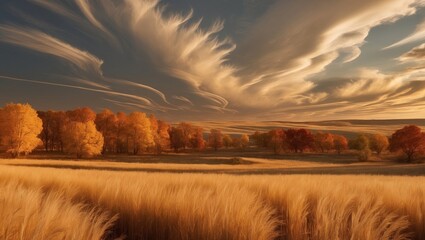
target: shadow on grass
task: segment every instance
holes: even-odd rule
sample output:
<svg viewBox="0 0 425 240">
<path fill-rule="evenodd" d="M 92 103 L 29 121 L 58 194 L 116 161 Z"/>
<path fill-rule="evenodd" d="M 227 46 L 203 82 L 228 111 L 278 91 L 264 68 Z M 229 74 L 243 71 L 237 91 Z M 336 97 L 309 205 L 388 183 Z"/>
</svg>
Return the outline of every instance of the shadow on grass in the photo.
<svg viewBox="0 0 425 240">
<path fill-rule="evenodd" d="M 250 149 L 243 151 L 232 149 L 223 149 L 219 151 L 206 150 L 208 151 L 198 152 L 190 151 L 177 153 L 169 152 L 160 155 L 150 154 L 135 155 L 121 154 L 109 154 L 88 159 L 91 161 L 104 161 L 113 162 L 136 163 L 162 163 L 185 164 L 242 164 L 247 164 L 251 163 L 247 161 L 243 162 L 237 161 L 237 159 L 250 158 L 254 158 L 270 160 L 293 160 L 305 162 L 320 163 L 331 163 L 348 164 L 357 162 L 357 157 L 355 153 L 345 153 L 340 155 L 335 153 L 290 153 L 274 154 L 268 150 L 264 149 Z M 56 152 L 36 152 L 25 157 L 25 159 L 32 159 L 43 160 L 47 159 L 56 160 L 77 160 L 74 156 Z M 2 157 L 7 158 L 7 156 Z"/>
<path fill-rule="evenodd" d="M 322 175 L 322 174 L 331 175 L 383 175 L 406 176 L 425 176 L 425 164 L 392 164 L 382 165 L 360 166 L 347 166 L 325 167 L 303 168 L 280 168 L 258 169 L 254 168 L 250 169 L 213 169 L 162 169 L 138 167 L 131 168 L 103 166 L 83 166 L 71 165 L 49 164 L 15 164 L 11 163 L 5 165 L 20 167 L 30 167 L 51 168 L 80 170 L 96 170 L 109 171 L 138 172 L 161 173 L 190 173 L 221 174 L 244 175 L 260 175 L 264 174 L 269 175 L 305 174 Z"/>
</svg>

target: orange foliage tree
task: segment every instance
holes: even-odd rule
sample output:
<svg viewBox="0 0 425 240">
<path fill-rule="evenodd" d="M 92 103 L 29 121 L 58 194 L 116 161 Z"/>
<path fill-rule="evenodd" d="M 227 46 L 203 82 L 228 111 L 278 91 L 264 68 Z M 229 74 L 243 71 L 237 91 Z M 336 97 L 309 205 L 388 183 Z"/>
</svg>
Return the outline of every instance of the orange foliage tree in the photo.
<svg viewBox="0 0 425 240">
<path fill-rule="evenodd" d="M 36 111 L 28 104 L 8 104 L 2 109 L 0 109 L 0 143 L 6 151 L 14 157 L 18 157 L 22 153 L 27 154 L 37 147 L 41 142 L 38 136 L 42 130 L 42 120 L 38 116 Z"/>
<path fill-rule="evenodd" d="M 116 143 L 116 134 L 115 134 L 118 120 L 116 115 L 110 110 L 108 109 L 104 109 L 103 111 L 97 114 L 96 115 L 95 122 L 98 132 L 99 130 L 102 134 L 104 139 L 104 143 L 102 151 L 102 153 L 110 152 L 114 152 L 115 151 Z"/>
<path fill-rule="evenodd" d="M 145 113 L 139 112 L 133 112 L 128 116 L 127 129 L 128 127 L 129 146 L 128 146 L 132 153 L 136 155 L 141 152 L 146 150 L 154 145 L 154 141 L 151 129 L 151 123 L 149 119 Z"/>
<path fill-rule="evenodd" d="M 127 132 L 128 119 L 126 114 L 122 112 L 118 112 L 116 115 L 117 119 L 116 123 L 115 140 L 116 138 L 115 145 L 116 153 L 127 153 L 128 151 L 128 142 L 129 138 Z"/>
<path fill-rule="evenodd" d="M 73 121 L 68 123 L 65 127 L 63 134 L 64 148 L 65 152 L 71 154 L 75 154 L 78 158 L 95 156 L 101 154 L 104 142 L 104 139 L 101 133 L 97 130 L 95 125 L 93 121 L 83 122 L 79 122 Z"/>
<path fill-rule="evenodd" d="M 379 155 L 389 147 L 389 141 L 387 137 L 381 134 L 373 134 L 375 135 L 371 135 L 369 139 L 370 139 L 370 146 L 371 150 L 376 152 Z"/>
<path fill-rule="evenodd" d="M 182 137 L 181 141 L 183 142 L 183 148 L 185 149 L 191 147 L 191 139 L 194 133 L 194 127 L 192 124 L 184 122 L 183 122 L 178 125 L 179 130 L 180 128 L 182 132 Z"/>
<path fill-rule="evenodd" d="M 284 130 L 282 129 L 276 129 L 269 131 L 268 135 L 270 140 L 269 143 L 270 148 L 272 148 L 274 153 L 277 154 L 281 152 L 283 150 L 284 144 L 286 140 L 286 135 Z"/>
<path fill-rule="evenodd" d="M 70 120 L 68 121 L 84 122 L 95 121 L 96 117 L 96 113 L 88 107 L 81 107 L 83 108 L 79 108 L 72 110 L 66 112 L 67 118 Z"/>
<path fill-rule="evenodd" d="M 425 133 L 421 131 L 419 127 L 414 125 L 410 125 L 400 129 L 393 133 L 390 139 L 390 150 L 394 152 L 398 151 L 402 151 L 406 156 L 406 161 L 411 162 L 419 155 L 425 153 Z"/>
<path fill-rule="evenodd" d="M 152 114 L 148 117 L 151 123 L 151 129 L 153 137 L 154 143 L 154 149 L 155 153 L 160 154 L 167 148 L 170 146 L 169 127 L 169 126 L 166 122 L 159 120 Z"/>
<path fill-rule="evenodd" d="M 341 154 L 341 152 L 347 149 L 348 149 L 348 142 L 347 138 L 341 135 L 333 135 L 334 147 L 338 154 Z"/>
<path fill-rule="evenodd" d="M 201 127 L 194 127 L 193 130 L 193 132 L 190 139 L 191 145 L 192 148 L 198 150 L 198 151 L 201 150 L 205 149 L 206 145 L 206 141 L 204 140 L 203 133 L 203 128 Z"/>
<path fill-rule="evenodd" d="M 332 149 L 334 148 L 334 142 L 333 135 L 329 133 L 328 133 L 319 132 L 314 135 L 314 140 L 316 148 L 320 150 L 323 154 L 323 152 L 328 152 Z"/>
<path fill-rule="evenodd" d="M 209 146 L 213 148 L 216 151 L 223 146 L 223 135 L 221 131 L 217 129 L 211 129 L 210 132 L 208 140 L 209 142 Z"/>
<path fill-rule="evenodd" d="M 155 132 L 155 136 L 154 143 L 155 141 L 156 152 L 159 154 L 166 149 L 168 149 L 170 146 L 170 141 L 169 130 L 170 126 L 164 121 L 158 120 L 158 126 L 156 134 Z"/>
</svg>

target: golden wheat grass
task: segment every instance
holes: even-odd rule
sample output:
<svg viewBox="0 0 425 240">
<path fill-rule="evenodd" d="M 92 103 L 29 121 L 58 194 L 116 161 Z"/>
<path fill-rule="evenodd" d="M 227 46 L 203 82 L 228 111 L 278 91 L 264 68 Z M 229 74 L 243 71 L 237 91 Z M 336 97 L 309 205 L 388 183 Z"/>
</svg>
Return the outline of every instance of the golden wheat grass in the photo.
<svg viewBox="0 0 425 240">
<path fill-rule="evenodd" d="M 0 187 L 5 188 L 11 184 L 15 184 L 26 191 L 41 191 L 42 195 L 38 197 L 50 201 L 46 196 L 53 196 L 63 203 L 51 207 L 67 214 L 66 218 L 69 222 L 65 230 L 72 232 L 85 227 L 89 229 L 97 227 L 96 234 L 85 233 L 94 237 L 84 239 L 112 239 L 120 237 L 127 239 L 289 239 L 425 239 L 425 177 L 341 176 L 323 176 L 303 175 L 281 176 L 236 176 L 212 174 L 188 174 L 117 172 L 90 170 L 74 170 L 0 166 Z M 10 225 L 11 221 L 0 220 L 0 226 Z M 24 202 L 33 202 L 32 197 L 22 197 Z M 7 190 L 5 194 L 14 194 Z M 76 209 L 68 212 L 67 208 Z"/>
</svg>

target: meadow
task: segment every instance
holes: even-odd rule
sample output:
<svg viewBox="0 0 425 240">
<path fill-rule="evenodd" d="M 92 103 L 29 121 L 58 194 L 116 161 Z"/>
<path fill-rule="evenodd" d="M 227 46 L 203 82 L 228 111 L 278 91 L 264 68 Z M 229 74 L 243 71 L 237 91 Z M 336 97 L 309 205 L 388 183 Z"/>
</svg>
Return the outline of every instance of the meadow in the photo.
<svg viewBox="0 0 425 240">
<path fill-rule="evenodd" d="M 425 239 L 425 189 L 424 164 L 411 164 L 405 168 L 399 164 L 400 169 L 391 176 L 356 174 L 334 170 L 356 168 L 359 173 L 372 169 L 397 168 L 396 163 L 381 162 L 357 163 L 350 161 L 350 156 L 344 156 L 334 163 L 319 160 L 327 157 L 312 155 L 297 160 L 295 155 L 281 156 L 276 159 L 254 157 L 247 153 L 240 163 L 226 162 L 233 159 L 230 153 L 217 156 L 206 154 L 192 157 L 202 160 L 191 164 L 184 162 L 191 154 L 163 156 L 155 158 L 145 157 L 151 161 L 143 162 L 144 158 L 129 158 L 129 162 L 118 161 L 113 157 L 108 161 L 100 159 L 95 160 L 41 159 L 0 159 L 0 187 L 2 194 L 0 198 L 0 239 L 218 239 L 369 239 Z M 304 174 L 315 169 L 333 169 L 326 174 Z M 304 170 L 303 175 L 298 175 L 299 168 Z M 280 175 L 292 170 L 292 175 Z"/>
</svg>

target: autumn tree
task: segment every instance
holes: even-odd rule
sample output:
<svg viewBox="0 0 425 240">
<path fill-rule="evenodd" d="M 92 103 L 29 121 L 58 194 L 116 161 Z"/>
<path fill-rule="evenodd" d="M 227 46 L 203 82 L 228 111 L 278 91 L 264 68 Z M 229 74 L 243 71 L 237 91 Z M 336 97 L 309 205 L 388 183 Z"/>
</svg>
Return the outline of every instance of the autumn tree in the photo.
<svg viewBox="0 0 425 240">
<path fill-rule="evenodd" d="M 159 154 L 161 153 L 161 150 L 159 152 L 155 149 L 157 149 L 157 143 L 161 142 L 160 141 L 158 133 L 158 119 L 152 114 L 150 114 L 148 118 L 149 118 L 150 124 L 150 128 L 152 135 L 153 139 L 152 150 L 153 148 L 155 152 Z M 160 146 L 159 148 L 160 150 L 162 148 Z"/>
<path fill-rule="evenodd" d="M 286 136 L 288 145 L 289 148 L 296 153 L 299 152 L 304 152 L 307 148 L 312 148 L 314 143 L 314 139 L 313 135 L 309 130 L 303 129 L 289 129 L 285 131 Z"/>
<path fill-rule="evenodd" d="M 184 147 L 183 135 L 183 131 L 181 128 L 175 127 L 171 127 L 169 131 L 170 141 L 170 147 L 176 152 L 180 151 L 178 150 Z"/>
<path fill-rule="evenodd" d="M 104 143 L 102 151 L 102 153 L 110 152 L 114 152 L 115 151 L 116 143 L 116 125 L 118 120 L 116 116 L 112 111 L 108 109 L 104 109 L 103 111 L 97 114 L 96 113 L 95 123 L 98 131 L 102 133 L 104 139 Z"/>
<path fill-rule="evenodd" d="M 204 140 L 203 133 L 204 135 L 203 128 L 201 127 L 193 127 L 191 136 L 190 140 L 191 146 L 192 148 L 198 150 L 198 151 L 201 150 L 205 149 L 206 145 L 206 141 Z"/>
<path fill-rule="evenodd" d="M 77 158 L 88 157 L 95 156 L 101 154 L 103 146 L 104 140 L 102 134 L 97 130 L 95 125 L 93 121 L 83 122 L 79 122 L 73 121 L 68 123 L 65 127 L 63 134 L 64 148 L 65 152 L 71 154 L 75 154 Z"/>
<path fill-rule="evenodd" d="M 42 121 L 42 130 L 40 134 L 39 133 L 39 137 L 42 141 L 46 152 L 49 151 L 51 143 L 52 138 L 51 135 L 53 134 L 51 125 L 52 121 L 52 111 L 46 111 L 48 112 L 41 111 L 37 111 L 38 116 Z"/>
<path fill-rule="evenodd" d="M 269 146 L 273 151 L 276 154 L 280 153 L 283 149 L 284 147 L 284 143 L 286 140 L 286 135 L 284 130 L 282 129 L 276 129 L 269 131 L 269 133 L 268 133 L 270 141 L 269 142 Z"/>
<path fill-rule="evenodd" d="M 156 133 L 154 139 L 155 149 L 157 154 L 159 154 L 163 152 L 166 149 L 170 147 L 170 139 L 169 130 L 170 126 L 166 122 L 159 120 L 158 119 L 157 124 Z"/>
<path fill-rule="evenodd" d="M 66 115 L 69 120 L 69 121 L 82 122 L 87 122 L 92 121 L 94 122 L 96 118 L 96 113 L 88 107 L 81 107 L 83 108 L 79 108 L 72 110 L 66 112 Z"/>
<path fill-rule="evenodd" d="M 226 149 L 227 149 L 232 146 L 233 142 L 232 138 L 228 134 L 224 134 L 226 135 L 223 135 L 223 144 Z"/>
<path fill-rule="evenodd" d="M 347 138 L 341 135 L 333 135 L 333 137 L 334 149 L 338 152 L 336 153 L 341 154 L 341 152 L 347 149 L 348 149 L 348 142 Z"/>
<path fill-rule="evenodd" d="M 59 151 L 63 152 L 63 147 L 62 134 L 65 126 L 68 121 L 66 115 L 63 111 L 49 111 L 42 112 L 44 111 L 38 111 L 38 116 L 42 119 L 43 127 L 42 131 L 39 136 L 42 141 L 46 151 Z"/>
<path fill-rule="evenodd" d="M 240 146 L 242 150 L 243 148 L 243 150 L 247 148 L 249 145 L 249 136 L 246 134 L 242 134 L 240 138 Z"/>
<path fill-rule="evenodd" d="M 370 147 L 370 143 L 369 139 L 366 135 L 362 134 L 361 134 L 357 136 L 357 138 L 352 141 L 351 142 L 351 148 L 358 150 L 359 154 L 358 157 L 359 161 L 365 161 L 369 160 L 371 153 Z"/>
<path fill-rule="evenodd" d="M 178 125 L 179 130 L 180 128 L 182 132 L 182 139 L 181 139 L 183 143 L 183 148 L 185 149 L 190 147 L 191 145 L 191 140 L 192 136 L 194 133 L 194 127 L 192 124 L 184 122 L 183 122 Z"/>
<path fill-rule="evenodd" d="M 149 119 L 145 113 L 139 112 L 132 112 L 128 117 L 127 127 L 128 131 L 129 141 L 129 147 L 134 155 L 138 154 L 143 151 L 154 145 L 154 141 L 151 129 L 151 123 Z"/>
<path fill-rule="evenodd" d="M 333 135 L 329 133 L 317 132 L 319 133 L 314 134 L 314 139 L 315 147 L 321 151 L 322 153 L 327 152 L 328 152 L 334 148 L 334 142 Z"/>
<path fill-rule="evenodd" d="M 211 129 L 210 132 L 208 140 L 209 144 L 209 146 L 213 148 L 216 151 L 223 146 L 223 135 L 221 131 L 217 129 Z"/>
<path fill-rule="evenodd" d="M 425 153 L 425 133 L 421 131 L 419 127 L 414 125 L 410 125 L 402 128 L 393 133 L 390 139 L 390 150 L 393 152 L 402 151 L 406 156 L 406 161 L 411 162 L 415 160 L 419 155 Z"/>
<path fill-rule="evenodd" d="M 117 153 L 128 153 L 128 148 L 129 136 L 127 127 L 128 125 L 128 119 L 126 114 L 122 112 L 118 112 L 116 115 L 117 119 L 116 121 L 115 140 L 116 138 L 115 144 L 115 148 Z"/>
<path fill-rule="evenodd" d="M 28 104 L 7 104 L 4 108 L 0 109 L 0 145 L 9 153 L 14 157 L 19 157 L 20 153 L 28 154 L 39 145 L 41 141 L 38 136 L 42 130 L 42 120 L 38 116 L 36 111 Z"/>
<path fill-rule="evenodd" d="M 379 155 L 389 147 L 389 141 L 387 137 L 381 134 L 374 134 L 369 137 L 370 143 L 370 148 L 371 150 L 376 152 Z"/>
</svg>

